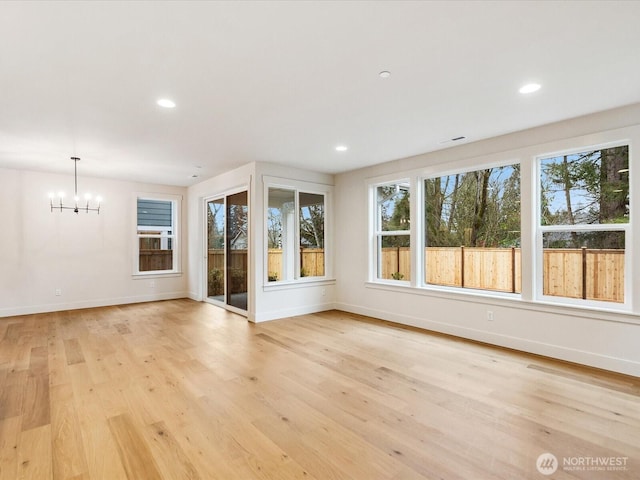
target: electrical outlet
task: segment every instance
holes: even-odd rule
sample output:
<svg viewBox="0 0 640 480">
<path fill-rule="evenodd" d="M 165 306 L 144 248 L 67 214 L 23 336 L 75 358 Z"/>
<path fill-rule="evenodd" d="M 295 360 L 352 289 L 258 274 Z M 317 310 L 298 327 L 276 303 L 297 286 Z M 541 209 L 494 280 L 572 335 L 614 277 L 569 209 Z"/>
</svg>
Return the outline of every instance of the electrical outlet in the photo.
<svg viewBox="0 0 640 480">
<path fill-rule="evenodd" d="M 487 312 L 487 321 L 492 321 L 494 320 L 494 316 L 493 311 L 489 310 Z"/>
<path fill-rule="evenodd" d="M 326 295 L 326 290 L 324 287 L 321 291 L 321 295 L 324 296 Z"/>
<path fill-rule="evenodd" d="M 149 285 L 151 289 L 154 289 L 156 286 L 155 280 L 150 280 L 150 281 Z"/>
<path fill-rule="evenodd" d="M 55 296 L 61 296 L 62 292 L 60 288 L 56 288 L 55 291 Z"/>
</svg>

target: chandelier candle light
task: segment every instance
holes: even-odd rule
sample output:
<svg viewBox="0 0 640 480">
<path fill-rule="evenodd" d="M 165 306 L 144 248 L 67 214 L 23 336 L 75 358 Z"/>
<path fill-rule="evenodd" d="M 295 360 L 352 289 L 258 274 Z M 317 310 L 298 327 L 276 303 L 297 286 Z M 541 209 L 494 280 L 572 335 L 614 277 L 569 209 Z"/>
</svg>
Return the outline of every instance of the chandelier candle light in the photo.
<svg viewBox="0 0 640 480">
<path fill-rule="evenodd" d="M 55 194 L 53 192 L 49 193 L 50 204 L 51 212 L 59 209 L 61 213 L 64 210 L 73 210 L 76 214 L 80 211 L 84 211 L 87 213 L 90 211 L 100 212 L 100 206 L 102 199 L 99 195 L 94 199 L 97 205 L 92 207 L 90 206 L 91 194 L 88 193 L 84 195 L 84 200 L 86 200 L 86 205 L 79 205 L 80 199 L 78 195 L 77 178 L 77 163 L 81 159 L 78 157 L 70 157 L 74 162 L 74 173 L 75 189 L 74 202 L 73 206 L 64 205 L 63 202 L 65 196 L 64 192 L 60 191 L 57 196 L 58 202 L 54 203 Z"/>
</svg>

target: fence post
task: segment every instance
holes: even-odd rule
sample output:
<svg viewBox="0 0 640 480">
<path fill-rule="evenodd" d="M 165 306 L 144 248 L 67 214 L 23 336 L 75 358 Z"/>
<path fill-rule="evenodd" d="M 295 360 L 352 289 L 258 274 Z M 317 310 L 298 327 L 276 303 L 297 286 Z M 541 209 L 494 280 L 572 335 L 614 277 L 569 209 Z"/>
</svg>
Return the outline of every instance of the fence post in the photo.
<svg viewBox="0 0 640 480">
<path fill-rule="evenodd" d="M 586 274 L 587 266 L 587 250 L 586 246 L 581 248 L 582 260 L 582 298 L 585 299 L 587 298 L 587 278 Z"/>
<path fill-rule="evenodd" d="M 512 289 L 512 293 L 516 293 L 516 289 L 515 260 L 515 247 L 511 247 L 511 261 Z"/>
<path fill-rule="evenodd" d="M 396 248 L 396 255 L 397 265 L 396 272 L 400 273 L 400 248 L 398 245 Z M 399 278 L 399 275 L 398 276 Z"/>
<path fill-rule="evenodd" d="M 460 248 L 461 254 L 461 287 L 464 287 L 465 280 L 464 276 L 465 266 L 464 247 L 465 246 L 461 246 Z"/>
</svg>

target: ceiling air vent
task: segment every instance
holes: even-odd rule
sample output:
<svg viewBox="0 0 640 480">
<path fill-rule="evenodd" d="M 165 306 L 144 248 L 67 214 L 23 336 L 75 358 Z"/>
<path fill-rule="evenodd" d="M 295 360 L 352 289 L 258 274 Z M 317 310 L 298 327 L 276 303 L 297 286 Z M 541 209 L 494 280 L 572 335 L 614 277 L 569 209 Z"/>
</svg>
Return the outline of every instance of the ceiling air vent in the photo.
<svg viewBox="0 0 640 480">
<path fill-rule="evenodd" d="M 462 140 L 466 138 L 465 136 L 459 136 L 453 138 L 440 141 L 439 144 L 445 144 L 450 142 L 454 142 Z"/>
</svg>

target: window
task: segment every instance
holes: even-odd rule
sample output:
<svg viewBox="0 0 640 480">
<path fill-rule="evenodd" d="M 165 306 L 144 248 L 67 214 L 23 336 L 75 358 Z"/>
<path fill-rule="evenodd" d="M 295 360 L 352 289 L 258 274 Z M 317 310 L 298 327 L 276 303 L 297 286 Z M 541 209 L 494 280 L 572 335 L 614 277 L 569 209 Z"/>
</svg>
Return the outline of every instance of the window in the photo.
<svg viewBox="0 0 640 480">
<path fill-rule="evenodd" d="M 300 277 L 321 277 L 325 275 L 324 252 L 324 246 L 325 208 L 324 195 L 319 194 L 299 192 L 298 196 L 299 212 L 300 263 Z"/>
<path fill-rule="evenodd" d="M 137 220 L 136 225 L 135 274 L 168 273 L 174 273 L 178 271 L 178 262 L 179 256 L 177 248 L 178 240 L 178 199 L 136 197 Z"/>
<path fill-rule="evenodd" d="M 625 303 L 625 245 L 630 242 L 629 205 L 629 147 L 624 145 L 606 148 L 597 148 L 539 159 L 539 225 L 538 230 L 539 290 L 544 297 L 559 297 L 581 301 Z"/>
<path fill-rule="evenodd" d="M 267 282 L 290 281 L 305 277 L 325 277 L 325 195 L 321 193 L 310 193 L 288 188 L 268 187 L 267 222 Z"/>
<path fill-rule="evenodd" d="M 520 165 L 516 164 L 424 179 L 424 240 L 425 284 L 469 288 L 484 290 L 517 293 L 521 292 L 520 261 Z"/>
<path fill-rule="evenodd" d="M 410 227 L 410 194 L 409 181 L 375 186 L 376 217 L 375 224 L 376 279 L 384 280 L 396 280 L 411 281 L 411 250 Z"/>
</svg>

